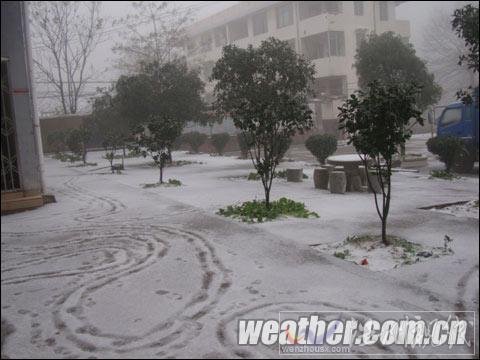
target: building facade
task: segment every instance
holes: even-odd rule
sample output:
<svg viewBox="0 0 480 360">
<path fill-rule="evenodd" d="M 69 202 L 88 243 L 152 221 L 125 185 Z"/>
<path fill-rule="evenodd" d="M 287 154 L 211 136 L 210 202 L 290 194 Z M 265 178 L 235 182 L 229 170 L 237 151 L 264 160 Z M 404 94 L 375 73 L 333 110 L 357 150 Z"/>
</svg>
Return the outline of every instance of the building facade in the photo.
<svg viewBox="0 0 480 360">
<path fill-rule="evenodd" d="M 32 61 L 29 42 L 28 7 L 27 2 L 19 1 L 1 1 L 1 80 L 2 84 L 1 143 L 1 213 L 36 207 L 43 205 L 44 184 L 43 179 L 43 162 L 42 149 L 38 117 L 35 111 L 35 102 L 31 74 Z"/>
<path fill-rule="evenodd" d="M 314 115 L 316 130 L 320 132 L 337 133 L 337 107 L 346 96 L 357 89 L 357 76 L 353 66 L 357 46 L 370 33 L 378 34 L 389 31 L 395 32 L 408 40 L 410 33 L 409 22 L 395 19 L 395 10 L 400 1 L 243 1 L 238 4 L 194 24 L 188 28 L 189 42 L 184 46 L 189 66 L 199 67 L 203 80 L 207 81 L 215 62 L 221 55 L 223 45 L 231 44 L 244 48 L 250 44 L 257 46 L 264 40 L 271 36 L 288 42 L 292 48 L 312 61 L 316 70 L 316 76 L 314 88 L 316 95 L 309 103 Z M 207 83 L 206 89 L 208 97 L 213 91 L 213 84 Z M 232 125 L 227 121 L 223 126 L 231 130 Z"/>
</svg>

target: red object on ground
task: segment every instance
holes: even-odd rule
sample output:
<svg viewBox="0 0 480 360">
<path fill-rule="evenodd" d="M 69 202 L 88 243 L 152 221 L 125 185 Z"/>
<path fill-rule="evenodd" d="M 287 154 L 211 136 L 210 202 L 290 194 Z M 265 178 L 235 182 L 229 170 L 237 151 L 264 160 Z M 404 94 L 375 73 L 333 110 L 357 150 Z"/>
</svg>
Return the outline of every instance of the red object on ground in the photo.
<svg viewBox="0 0 480 360">
<path fill-rule="evenodd" d="M 368 265 L 369 263 L 367 259 L 365 258 L 362 260 L 361 260 L 360 264 L 363 265 Z"/>
</svg>

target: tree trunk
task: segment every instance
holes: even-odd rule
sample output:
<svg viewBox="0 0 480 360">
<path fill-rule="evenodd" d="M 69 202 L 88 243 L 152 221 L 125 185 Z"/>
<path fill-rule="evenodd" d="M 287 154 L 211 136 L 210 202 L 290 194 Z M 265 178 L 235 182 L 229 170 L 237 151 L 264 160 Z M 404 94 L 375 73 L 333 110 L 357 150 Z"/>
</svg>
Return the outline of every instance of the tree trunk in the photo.
<svg viewBox="0 0 480 360">
<path fill-rule="evenodd" d="M 382 241 L 385 245 L 389 245 L 389 243 L 387 239 L 387 234 L 386 232 L 387 220 L 385 216 L 382 219 Z"/>
<path fill-rule="evenodd" d="M 163 184 L 163 165 L 161 164 L 159 168 L 160 168 L 160 172 L 159 183 L 162 184 Z"/>
<path fill-rule="evenodd" d="M 86 161 L 87 151 L 86 145 L 87 144 L 83 143 L 83 151 L 82 156 L 83 164 L 86 165 Z"/>
<path fill-rule="evenodd" d="M 123 149 L 122 160 L 122 170 L 124 167 L 124 159 L 126 155 L 126 151 L 125 144 L 123 144 L 122 149 Z"/>
<path fill-rule="evenodd" d="M 265 200 L 266 208 L 269 209 L 270 209 L 270 188 L 266 187 L 265 188 Z"/>
</svg>

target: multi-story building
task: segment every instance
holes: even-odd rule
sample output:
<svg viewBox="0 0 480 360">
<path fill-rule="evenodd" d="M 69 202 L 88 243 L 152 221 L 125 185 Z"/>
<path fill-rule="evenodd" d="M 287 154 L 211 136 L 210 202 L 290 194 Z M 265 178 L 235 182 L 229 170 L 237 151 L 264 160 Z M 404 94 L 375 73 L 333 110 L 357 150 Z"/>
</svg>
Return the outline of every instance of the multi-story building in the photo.
<svg viewBox="0 0 480 360">
<path fill-rule="evenodd" d="M 192 66 L 199 66 L 204 81 L 208 79 L 215 62 L 221 55 L 222 47 L 227 44 L 234 44 L 240 47 L 245 47 L 249 45 L 258 46 L 263 40 L 272 37 L 287 41 L 297 52 L 302 54 L 313 62 L 316 70 L 315 89 L 316 96 L 309 102 L 314 114 L 317 131 L 333 133 L 337 132 L 337 106 L 347 95 L 357 89 L 357 75 L 353 66 L 357 47 L 367 34 L 393 31 L 408 40 L 410 32 L 408 21 L 396 20 L 395 10 L 400 1 L 242 1 L 240 3 L 193 24 L 188 30 L 189 40 L 185 47 L 188 63 Z M 206 86 L 207 95 L 213 91 L 213 83 Z M 227 121 L 225 127 L 231 130 L 231 124 Z"/>
</svg>

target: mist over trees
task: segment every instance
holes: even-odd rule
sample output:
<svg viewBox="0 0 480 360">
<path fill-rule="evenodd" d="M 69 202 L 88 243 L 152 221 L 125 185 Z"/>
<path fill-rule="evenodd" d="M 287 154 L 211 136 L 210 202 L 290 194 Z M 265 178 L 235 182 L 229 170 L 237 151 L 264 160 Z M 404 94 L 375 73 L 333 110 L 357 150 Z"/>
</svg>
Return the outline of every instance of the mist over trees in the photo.
<svg viewBox="0 0 480 360">
<path fill-rule="evenodd" d="M 457 91 L 461 88 L 465 88 L 474 84 L 475 77 L 473 71 L 467 67 L 458 65 L 459 57 L 467 54 L 468 50 L 463 40 L 456 35 L 451 25 L 452 17 L 451 11 L 443 10 L 437 10 L 431 16 L 423 28 L 422 44 L 418 47 L 420 57 L 426 60 L 428 68 L 434 75 L 435 79 L 442 88 L 442 99 L 439 103 L 447 103 L 455 100 Z"/>
<path fill-rule="evenodd" d="M 94 1 L 30 1 L 33 44 L 33 57 L 37 78 L 40 83 L 49 84 L 49 96 L 57 102 L 63 114 L 75 114 L 78 110 L 79 100 L 83 95 L 86 83 L 97 75 L 94 69 L 89 64 L 95 50 L 102 36 L 102 30 L 104 26 L 104 20 L 100 15 L 100 2 Z"/>
</svg>

